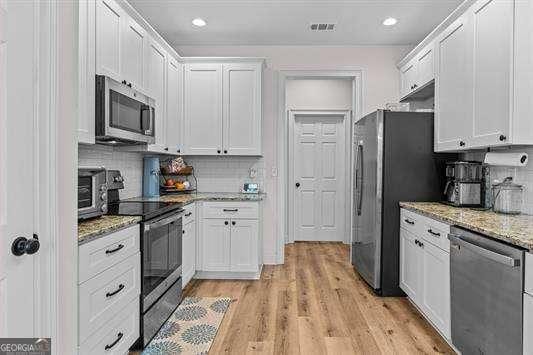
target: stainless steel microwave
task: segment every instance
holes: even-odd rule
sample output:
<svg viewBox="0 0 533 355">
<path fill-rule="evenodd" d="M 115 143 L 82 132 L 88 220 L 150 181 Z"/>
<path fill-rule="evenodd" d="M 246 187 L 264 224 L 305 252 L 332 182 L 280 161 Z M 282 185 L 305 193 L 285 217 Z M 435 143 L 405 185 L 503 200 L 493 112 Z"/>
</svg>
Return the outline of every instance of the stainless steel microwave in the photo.
<svg viewBox="0 0 533 355">
<path fill-rule="evenodd" d="M 85 219 L 98 217 L 107 213 L 107 176 L 106 169 L 102 167 L 80 167 L 78 170 L 78 219 Z"/>
<path fill-rule="evenodd" d="M 151 144 L 155 143 L 155 100 L 137 91 L 124 81 L 121 83 L 114 80 L 109 77 L 98 75 L 96 77 L 96 98 L 95 125 L 96 139 L 98 143 L 115 145 L 118 144 Z"/>
</svg>

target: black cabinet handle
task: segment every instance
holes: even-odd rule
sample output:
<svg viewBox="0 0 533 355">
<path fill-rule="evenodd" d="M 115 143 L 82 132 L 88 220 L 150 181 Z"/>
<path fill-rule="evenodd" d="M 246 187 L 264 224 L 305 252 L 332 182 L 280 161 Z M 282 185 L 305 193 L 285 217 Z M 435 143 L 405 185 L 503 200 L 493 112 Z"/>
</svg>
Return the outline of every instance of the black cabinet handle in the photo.
<svg viewBox="0 0 533 355">
<path fill-rule="evenodd" d="M 427 232 L 435 236 L 440 237 L 441 235 L 440 233 L 436 232 L 435 233 L 432 229 L 428 229 Z"/>
<path fill-rule="evenodd" d="M 167 147 L 165 147 L 164 150 L 167 151 L 170 149 Z"/>
<path fill-rule="evenodd" d="M 226 150 L 224 150 L 224 154 L 227 154 L 229 152 Z"/>
<path fill-rule="evenodd" d="M 408 219 L 404 219 L 405 222 L 411 225 L 414 225 L 415 223 L 415 222 Z"/>
<path fill-rule="evenodd" d="M 111 254 L 117 252 L 123 248 L 124 248 L 124 245 L 123 244 L 119 244 L 115 249 L 110 249 L 106 250 L 106 254 Z"/>
<path fill-rule="evenodd" d="M 217 153 L 220 154 L 221 152 L 221 150 L 217 150 Z"/>
<path fill-rule="evenodd" d="M 465 142 L 464 141 L 460 141 L 459 144 L 461 146 L 465 146 Z"/>
<path fill-rule="evenodd" d="M 185 234 L 187 232 L 184 230 L 182 230 L 182 234 Z"/>
<path fill-rule="evenodd" d="M 227 221 L 225 221 L 224 224 L 227 225 L 230 223 Z"/>
<path fill-rule="evenodd" d="M 128 83 L 126 82 L 128 81 L 124 80 L 123 79 L 122 84 L 126 85 Z"/>
<path fill-rule="evenodd" d="M 300 187 L 300 183 L 298 182 L 295 184 L 296 188 L 299 188 Z"/>
<path fill-rule="evenodd" d="M 117 334 L 117 339 L 112 343 L 105 346 L 105 349 L 106 351 L 111 349 L 112 348 L 122 339 L 123 335 L 122 331 Z"/>
<path fill-rule="evenodd" d="M 420 242 L 419 241 L 419 246 L 423 248 L 424 247 L 424 243 Z"/>
<path fill-rule="evenodd" d="M 232 221 L 232 225 L 236 225 L 236 222 L 234 221 Z"/>
<path fill-rule="evenodd" d="M 504 141 L 508 138 L 504 135 L 500 135 L 499 138 L 500 141 Z"/>
<path fill-rule="evenodd" d="M 234 209 L 223 209 L 224 212 L 236 212 L 239 210 L 236 208 Z"/>
<path fill-rule="evenodd" d="M 131 88 L 132 87 L 132 83 L 128 83 L 127 86 Z"/>
<path fill-rule="evenodd" d="M 189 212 L 185 214 L 185 217 L 188 217 L 192 215 L 192 212 Z"/>
<path fill-rule="evenodd" d="M 416 238 L 415 240 L 415 244 L 418 245 L 419 245 L 419 242 Z"/>
<path fill-rule="evenodd" d="M 177 149 L 177 153 L 180 153 L 182 151 L 179 149 Z"/>
<path fill-rule="evenodd" d="M 120 284 L 117 290 L 110 292 L 106 293 L 106 298 L 108 298 L 113 296 L 117 294 L 122 291 L 125 287 L 123 284 Z"/>
</svg>

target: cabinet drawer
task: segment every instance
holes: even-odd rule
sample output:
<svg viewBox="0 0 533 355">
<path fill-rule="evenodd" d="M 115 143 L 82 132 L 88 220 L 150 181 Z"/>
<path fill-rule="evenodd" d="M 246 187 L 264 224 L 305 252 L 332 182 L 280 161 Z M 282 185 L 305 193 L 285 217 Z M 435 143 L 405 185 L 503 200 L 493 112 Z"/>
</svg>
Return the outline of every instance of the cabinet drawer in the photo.
<svg viewBox="0 0 533 355">
<path fill-rule="evenodd" d="M 82 342 L 111 320 L 115 319 L 117 315 L 126 303 L 134 300 L 139 305 L 140 283 L 140 254 L 136 253 L 120 263 L 91 279 L 83 283 L 79 287 L 79 330 L 80 342 Z"/>
<path fill-rule="evenodd" d="M 128 350 L 139 337 L 139 327 L 140 323 L 139 316 L 140 310 L 139 305 L 139 301 L 136 299 L 131 301 L 123 308 L 108 322 L 102 324 L 92 336 L 80 345 L 80 355 L 107 354 L 127 354 Z"/>
<path fill-rule="evenodd" d="M 525 256 L 525 292 L 529 293 L 532 297 L 533 295 L 533 254 L 531 253 L 527 253 L 526 251 Z"/>
<path fill-rule="evenodd" d="M 184 213 L 182 219 L 182 224 L 185 225 L 193 221 L 195 221 L 196 217 L 196 205 L 197 204 L 194 203 L 187 205 L 184 208 Z"/>
<path fill-rule="evenodd" d="M 82 245 L 79 248 L 79 283 L 82 283 L 112 266 L 126 259 L 127 257 L 139 252 L 140 233 L 139 224 L 126 228 Z"/>
<path fill-rule="evenodd" d="M 204 204 L 203 209 L 203 218 L 231 218 L 254 219 L 259 219 L 259 208 L 257 202 L 209 202 Z"/>
<path fill-rule="evenodd" d="M 419 226 L 421 226 L 422 222 L 422 216 L 412 212 L 405 209 L 401 209 L 400 218 L 400 227 L 405 229 L 412 233 L 417 234 L 418 230 L 420 229 Z"/>
<path fill-rule="evenodd" d="M 424 240 L 448 252 L 450 247 L 450 243 L 448 239 L 448 235 L 450 232 L 450 226 L 446 224 L 434 220 L 426 217 L 423 217 L 422 229 L 420 233 Z"/>
</svg>

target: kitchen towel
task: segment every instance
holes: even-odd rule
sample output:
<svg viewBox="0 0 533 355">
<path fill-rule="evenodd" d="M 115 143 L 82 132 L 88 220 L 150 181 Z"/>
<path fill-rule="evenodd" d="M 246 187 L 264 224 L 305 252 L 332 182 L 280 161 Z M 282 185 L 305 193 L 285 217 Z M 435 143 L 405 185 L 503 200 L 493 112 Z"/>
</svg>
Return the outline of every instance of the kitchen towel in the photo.
<svg viewBox="0 0 533 355">
<path fill-rule="evenodd" d="M 485 155 L 484 163 L 488 165 L 502 166 L 523 167 L 527 165 L 528 159 L 528 154 L 524 152 L 525 153 L 517 152 L 519 153 L 513 152 L 490 152 Z"/>
</svg>

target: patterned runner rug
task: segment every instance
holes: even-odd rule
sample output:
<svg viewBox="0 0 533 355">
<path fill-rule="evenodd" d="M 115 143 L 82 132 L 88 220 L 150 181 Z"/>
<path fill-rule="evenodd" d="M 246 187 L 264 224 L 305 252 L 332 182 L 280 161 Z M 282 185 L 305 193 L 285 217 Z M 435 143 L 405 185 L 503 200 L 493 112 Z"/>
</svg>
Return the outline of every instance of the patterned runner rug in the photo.
<svg viewBox="0 0 533 355">
<path fill-rule="evenodd" d="M 186 297 L 144 350 L 141 355 L 158 355 L 187 354 L 202 355 L 207 354 L 216 335 L 222 320 L 231 303 L 231 298 Z"/>
</svg>

